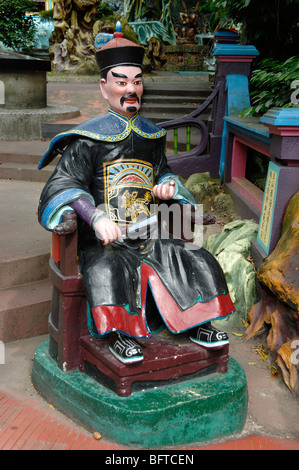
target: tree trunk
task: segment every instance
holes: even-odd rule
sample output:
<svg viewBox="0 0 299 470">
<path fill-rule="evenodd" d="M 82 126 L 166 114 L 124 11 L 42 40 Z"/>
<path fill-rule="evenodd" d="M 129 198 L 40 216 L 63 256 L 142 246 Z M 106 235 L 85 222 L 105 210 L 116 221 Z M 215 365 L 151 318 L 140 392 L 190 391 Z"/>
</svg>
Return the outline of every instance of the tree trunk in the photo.
<svg viewBox="0 0 299 470">
<path fill-rule="evenodd" d="M 283 378 L 289 389 L 297 396 L 299 396 L 299 314 L 293 309 L 278 299 L 266 288 L 262 288 L 261 293 L 261 300 L 252 307 L 248 315 L 250 325 L 246 331 L 246 339 L 248 340 L 267 332 L 267 324 L 269 331 L 267 338 L 267 344 L 270 350 L 276 357 L 277 362 L 282 372 Z M 298 353 L 296 355 L 296 348 L 298 349 Z"/>
<path fill-rule="evenodd" d="M 299 340 L 299 335 L 292 340 L 286 343 L 279 349 L 277 357 L 277 363 L 280 368 L 285 382 L 288 387 L 293 394 L 297 397 L 299 397 Z"/>
</svg>

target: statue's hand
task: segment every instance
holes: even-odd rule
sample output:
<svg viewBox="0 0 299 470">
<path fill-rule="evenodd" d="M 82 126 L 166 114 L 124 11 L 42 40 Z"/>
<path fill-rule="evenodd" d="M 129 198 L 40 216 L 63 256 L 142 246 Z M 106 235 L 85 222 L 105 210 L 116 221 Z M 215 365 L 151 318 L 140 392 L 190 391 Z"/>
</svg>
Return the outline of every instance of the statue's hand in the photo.
<svg viewBox="0 0 299 470">
<path fill-rule="evenodd" d="M 103 245 L 106 245 L 113 242 L 122 237 L 122 233 L 118 225 L 117 224 L 106 217 L 102 217 L 97 223 L 96 221 L 95 228 L 96 236 L 100 239 Z"/>
<path fill-rule="evenodd" d="M 153 189 L 154 196 L 161 200 L 168 200 L 172 199 L 175 193 L 175 183 L 174 181 L 170 181 L 170 182 L 164 185 L 162 184 L 155 185 Z"/>
</svg>

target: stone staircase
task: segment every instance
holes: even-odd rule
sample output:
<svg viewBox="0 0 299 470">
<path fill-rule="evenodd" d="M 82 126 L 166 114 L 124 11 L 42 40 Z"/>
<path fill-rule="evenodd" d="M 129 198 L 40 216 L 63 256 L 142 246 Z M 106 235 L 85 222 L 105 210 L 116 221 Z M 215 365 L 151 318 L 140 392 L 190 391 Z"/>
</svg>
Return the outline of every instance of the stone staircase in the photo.
<svg viewBox="0 0 299 470">
<path fill-rule="evenodd" d="M 48 147 L 50 141 L 45 139 L 40 141 L 0 141 L 0 180 L 13 180 L 37 182 L 46 182 L 52 173 L 56 165 L 57 159 L 53 161 L 53 163 L 44 169 L 40 170 L 37 169 L 38 163 Z"/>
<path fill-rule="evenodd" d="M 1 220 L 0 243 L 0 341 L 7 342 L 47 333 L 47 320 L 51 306 L 52 288 L 49 280 L 48 259 L 49 261 L 51 236 L 38 223 L 36 214 L 39 197 L 43 184 L 34 182 L 1 180 L 0 185 L 0 194 L 2 202 L 0 206 Z"/>
<path fill-rule="evenodd" d="M 198 108 L 208 97 L 212 91 L 210 82 L 189 82 L 176 82 L 164 83 L 158 82 L 146 83 L 143 97 L 142 112 L 143 115 L 154 122 L 159 123 L 184 117 Z M 186 151 L 186 128 L 182 128 L 178 130 L 178 151 Z M 167 139 L 166 154 L 169 155 L 173 154 L 173 148 L 174 138 L 173 131 L 169 130 L 167 134 Z M 191 133 L 191 148 L 198 144 L 200 139 L 200 132 L 193 127 Z M 207 124 L 210 114 L 210 110 L 202 114 L 200 118 Z"/>
<path fill-rule="evenodd" d="M 13 261 L 4 261 L 0 262 L 0 268 L 2 272 L 10 273 L 9 282 L 5 279 L 4 288 L 2 281 L 0 284 L 0 293 L 1 299 L 0 306 L 0 339 L 4 343 L 48 333 L 47 321 L 51 306 L 52 289 L 50 281 L 48 278 L 48 267 L 49 253 L 37 256 L 33 256 L 29 258 L 23 258 Z M 34 278 L 31 277 L 34 272 Z"/>
<path fill-rule="evenodd" d="M 156 123 L 176 119 L 184 116 L 195 110 L 198 107 L 205 101 L 212 91 L 211 84 L 208 82 L 199 82 L 195 83 L 191 82 L 173 82 L 167 83 L 155 82 L 147 83 L 145 85 L 142 108 L 142 114 Z M 202 117 L 203 120 L 207 120 L 209 115 L 205 113 Z"/>
</svg>

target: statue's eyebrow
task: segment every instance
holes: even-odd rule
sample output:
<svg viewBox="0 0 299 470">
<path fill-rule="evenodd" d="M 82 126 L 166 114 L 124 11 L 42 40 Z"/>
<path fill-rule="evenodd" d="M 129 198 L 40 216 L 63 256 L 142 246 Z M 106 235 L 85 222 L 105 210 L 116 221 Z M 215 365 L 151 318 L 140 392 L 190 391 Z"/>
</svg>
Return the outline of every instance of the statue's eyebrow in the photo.
<svg viewBox="0 0 299 470">
<path fill-rule="evenodd" d="M 129 78 L 124 74 L 118 73 L 112 71 L 112 75 L 117 78 L 127 78 L 125 79 Z M 142 78 L 142 73 L 138 73 L 134 78 Z"/>
<path fill-rule="evenodd" d="M 112 71 L 112 75 L 117 78 L 129 78 L 124 74 L 117 73 Z"/>
</svg>

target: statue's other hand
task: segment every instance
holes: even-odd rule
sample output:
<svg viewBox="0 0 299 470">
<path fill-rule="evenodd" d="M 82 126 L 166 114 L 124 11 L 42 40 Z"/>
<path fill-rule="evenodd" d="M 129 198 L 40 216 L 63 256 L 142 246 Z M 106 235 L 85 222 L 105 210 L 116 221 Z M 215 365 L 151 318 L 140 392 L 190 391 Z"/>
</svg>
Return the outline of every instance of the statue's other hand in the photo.
<svg viewBox="0 0 299 470">
<path fill-rule="evenodd" d="M 172 199 L 175 193 L 176 186 L 174 181 L 170 181 L 169 183 L 155 185 L 153 189 L 154 196 L 161 200 L 168 200 Z"/>
<path fill-rule="evenodd" d="M 122 233 L 118 225 L 117 224 L 106 217 L 102 217 L 97 223 L 96 221 L 95 228 L 96 236 L 100 239 L 103 245 L 106 245 L 113 242 L 122 237 Z"/>
</svg>

